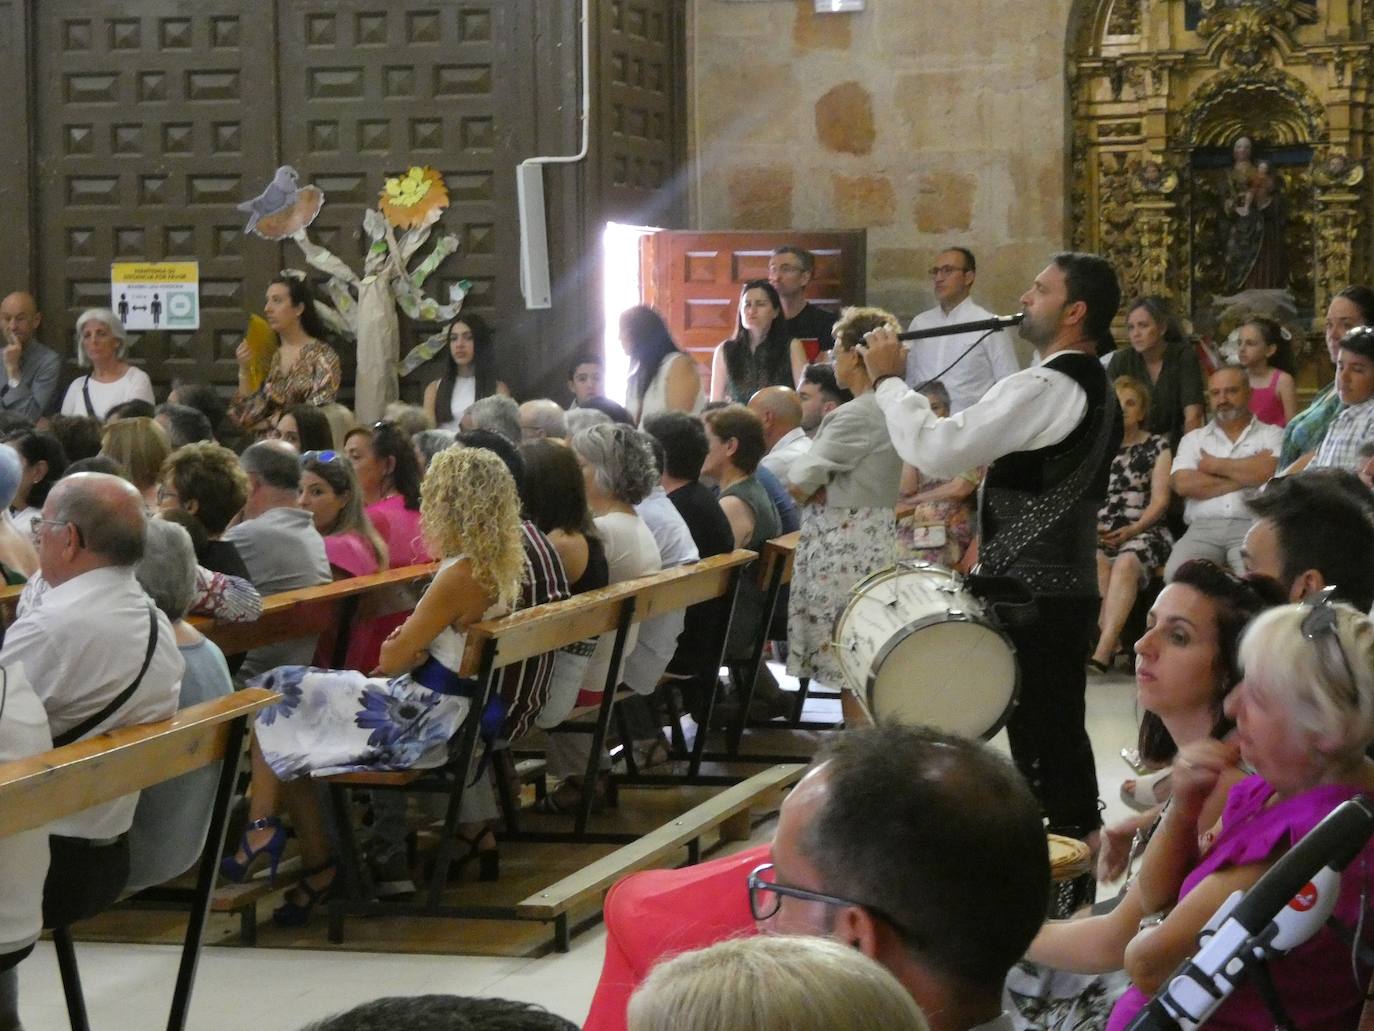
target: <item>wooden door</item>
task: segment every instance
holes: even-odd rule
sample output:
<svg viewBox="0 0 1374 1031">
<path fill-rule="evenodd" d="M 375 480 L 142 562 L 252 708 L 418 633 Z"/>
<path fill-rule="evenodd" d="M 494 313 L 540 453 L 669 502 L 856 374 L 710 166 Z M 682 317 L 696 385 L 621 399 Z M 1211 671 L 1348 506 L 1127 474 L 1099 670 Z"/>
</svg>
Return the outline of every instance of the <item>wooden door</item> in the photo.
<svg viewBox="0 0 1374 1031">
<path fill-rule="evenodd" d="M 811 302 L 832 310 L 865 302 L 866 293 L 866 230 L 856 230 L 798 233 L 738 231 L 701 232 L 665 230 L 646 237 L 641 243 L 641 274 L 643 302 L 659 310 L 678 344 L 694 356 L 707 376 L 713 348 L 735 332 L 740 286 L 750 279 L 766 279 L 773 248 L 785 244 L 796 244 L 815 254 L 816 266 L 806 294 Z"/>
</svg>

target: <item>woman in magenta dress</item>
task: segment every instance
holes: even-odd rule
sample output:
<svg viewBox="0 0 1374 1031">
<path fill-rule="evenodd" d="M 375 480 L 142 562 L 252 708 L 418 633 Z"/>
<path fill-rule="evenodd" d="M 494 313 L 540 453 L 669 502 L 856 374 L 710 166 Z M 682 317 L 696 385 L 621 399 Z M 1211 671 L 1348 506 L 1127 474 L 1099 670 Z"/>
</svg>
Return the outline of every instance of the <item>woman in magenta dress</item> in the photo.
<svg viewBox="0 0 1374 1031">
<path fill-rule="evenodd" d="M 392 422 L 380 421 L 369 429 L 359 427 L 350 431 L 345 440 L 345 452 L 355 471 L 366 514 L 383 538 L 391 569 L 431 562 L 420 529 L 420 487 L 422 478 L 415 450 L 404 434 Z M 375 667 L 382 643 L 388 634 L 405 620 L 408 610 L 359 622 L 352 630 L 346 663 L 348 668 L 370 672 Z"/>
<path fill-rule="evenodd" d="M 388 567 L 387 545 L 374 525 L 364 512 L 361 495 L 352 465 L 345 455 L 332 450 L 310 450 L 301 455 L 301 483 L 298 504 L 312 513 L 315 526 L 324 539 L 326 553 L 336 579 L 368 575 Z"/>
<path fill-rule="evenodd" d="M 1182 961 L 1195 954 L 1199 931 L 1232 892 L 1249 888 L 1290 848 L 1344 800 L 1374 789 L 1374 764 L 1364 752 L 1374 737 L 1374 623 L 1352 608 L 1328 603 L 1325 592 L 1313 603 L 1280 607 L 1259 616 L 1247 631 L 1239 652 L 1246 676 L 1227 698 L 1225 710 L 1238 724 L 1234 741 L 1198 741 L 1182 748 L 1174 765 L 1172 799 L 1151 842 L 1175 855 L 1172 877 L 1162 864 L 1154 872 L 1167 875 L 1138 879 L 1146 912 L 1168 912 L 1157 922 L 1148 917 L 1125 951 L 1125 968 L 1134 985 L 1114 1007 L 1107 1031 L 1124 1030 Z M 1302 945 L 1267 964 L 1274 995 L 1292 1026 L 1308 1031 L 1349 1031 L 1357 1026 L 1371 969 L 1353 960 L 1351 942 L 1328 924 Z M 1367 844 L 1363 853 L 1346 867 L 1333 919 L 1353 934 L 1361 928 L 1365 947 L 1374 939 L 1374 922 L 1361 919 L 1361 907 L 1369 889 L 1374 844 Z M 1245 981 L 1208 1020 L 1208 1029 L 1269 1029 L 1278 1024 L 1252 978 Z M 1240 758 L 1257 772 L 1232 787 L 1219 823 L 1204 827 L 1197 814 L 1220 774 Z"/>
</svg>

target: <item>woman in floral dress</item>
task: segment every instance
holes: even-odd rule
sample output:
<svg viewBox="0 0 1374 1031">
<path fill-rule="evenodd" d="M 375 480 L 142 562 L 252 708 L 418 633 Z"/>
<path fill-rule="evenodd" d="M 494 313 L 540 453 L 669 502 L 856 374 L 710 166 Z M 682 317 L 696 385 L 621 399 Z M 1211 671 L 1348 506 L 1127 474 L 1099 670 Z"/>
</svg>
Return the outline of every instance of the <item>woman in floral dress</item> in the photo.
<svg viewBox="0 0 1374 1031">
<path fill-rule="evenodd" d="M 411 617 L 383 643 L 376 677 L 357 672 L 293 666 L 276 668 L 252 683 L 280 692 L 283 700 L 259 713 L 254 728 L 250 821 L 236 855 L 224 859 L 222 872 L 228 880 L 242 881 L 262 857 L 275 869 L 287 835 L 277 814 L 282 802 L 290 809 L 306 873 L 273 916 L 277 923 L 289 926 L 305 924 L 315 904 L 330 895 L 336 874 L 311 777 L 350 772 L 434 767 L 447 760 L 449 741 L 468 716 L 476 683 L 458 676 L 468 624 L 507 612 L 518 597 L 524 566 L 519 502 L 513 478 L 497 455 L 483 449 L 464 448 L 445 451 L 435 457 L 422 489 L 422 529 L 433 553 L 444 557 L 439 570 Z"/>
<path fill-rule="evenodd" d="M 235 353 L 239 368 L 239 388 L 231 404 L 229 415 L 244 430 L 264 429 L 281 409 L 298 404 L 320 406 L 332 404 L 336 399 L 341 380 L 341 368 L 337 353 L 323 340 L 326 335 L 325 327 L 315 311 L 309 289 L 302 277 L 282 276 L 271 281 L 266 292 L 264 318 L 280 338 L 280 346 L 272 357 L 268 373 L 257 391 L 249 390 L 249 371 L 252 355 L 247 342 L 242 342 Z"/>
<path fill-rule="evenodd" d="M 1169 479 L 1172 457 L 1167 437 L 1147 432 L 1151 391 L 1142 381 L 1123 375 L 1113 381 L 1123 416 L 1123 441 L 1110 469 L 1107 498 L 1098 515 L 1099 550 L 1097 556 L 1099 586 L 1102 602 L 1099 618 L 1100 637 L 1088 665 L 1097 672 L 1105 672 L 1118 649 L 1120 635 L 1141 587 L 1147 584 L 1154 570 L 1165 563 L 1173 546 L 1173 538 L 1163 520 L 1170 503 Z"/>
<path fill-rule="evenodd" d="M 894 450 L 858 347 L 865 334 L 881 326 L 897 327 L 894 316 L 877 308 L 846 308 L 834 328 L 833 358 L 837 383 L 852 393 L 854 398 L 827 414 L 820 424 L 812 448 L 795 460 L 788 472 L 792 494 L 805 501 L 788 605 L 788 673 L 798 677 L 812 677 L 829 686 L 844 686 L 843 674 L 831 647 L 834 624 L 856 582 L 892 564 L 896 545 L 895 513 L 902 463 Z"/>
</svg>

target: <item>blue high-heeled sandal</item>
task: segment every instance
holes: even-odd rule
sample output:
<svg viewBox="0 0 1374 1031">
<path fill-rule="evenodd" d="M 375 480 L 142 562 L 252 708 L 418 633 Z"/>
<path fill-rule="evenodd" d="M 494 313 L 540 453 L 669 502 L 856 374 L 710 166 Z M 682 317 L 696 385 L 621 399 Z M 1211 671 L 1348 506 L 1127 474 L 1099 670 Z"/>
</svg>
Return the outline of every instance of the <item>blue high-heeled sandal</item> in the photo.
<svg viewBox="0 0 1374 1031">
<path fill-rule="evenodd" d="M 286 844 L 287 834 L 278 817 L 269 816 L 248 823 L 236 854 L 223 857 L 220 866 L 220 874 L 226 880 L 237 883 L 243 883 L 254 870 L 260 857 L 267 856 L 269 864 L 269 888 L 274 884 L 278 866 Z M 271 828 L 275 831 L 267 842 L 257 849 L 251 848 L 248 843 L 249 831 Z M 238 851 L 244 853 L 247 858 L 241 863 L 237 858 Z"/>
<path fill-rule="evenodd" d="M 316 905 L 329 900 L 333 896 L 339 876 L 336 869 L 335 876 L 323 887 L 315 888 L 309 882 L 310 877 L 335 869 L 334 862 L 330 862 L 303 872 L 302 877 L 293 890 L 301 892 L 305 897 L 304 903 L 293 901 L 288 893 L 281 906 L 274 910 L 272 916 L 273 921 L 277 926 L 288 927 L 301 927 L 307 924 Z"/>
</svg>

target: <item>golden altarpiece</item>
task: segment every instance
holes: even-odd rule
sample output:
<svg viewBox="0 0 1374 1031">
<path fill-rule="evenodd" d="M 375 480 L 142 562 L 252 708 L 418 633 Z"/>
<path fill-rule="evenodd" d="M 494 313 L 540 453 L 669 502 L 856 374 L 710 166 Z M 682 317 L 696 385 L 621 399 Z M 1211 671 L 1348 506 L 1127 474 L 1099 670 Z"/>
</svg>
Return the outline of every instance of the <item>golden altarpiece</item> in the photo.
<svg viewBox="0 0 1374 1031">
<path fill-rule="evenodd" d="M 1161 294 L 1201 325 L 1228 299 L 1249 290 L 1289 292 L 1299 326 L 1315 331 L 1330 297 L 1347 284 L 1371 280 L 1371 196 L 1367 171 L 1374 154 L 1374 110 L 1371 106 L 1374 54 L 1369 33 L 1373 0 L 1085 0 L 1071 34 L 1069 75 L 1072 110 L 1071 226 L 1075 247 L 1105 254 L 1118 266 L 1126 295 Z M 1319 338 L 1314 331 L 1300 352 L 1300 383 L 1310 388 L 1319 377 L 1329 377 L 1324 348 L 1309 346 Z"/>
</svg>

